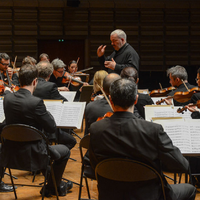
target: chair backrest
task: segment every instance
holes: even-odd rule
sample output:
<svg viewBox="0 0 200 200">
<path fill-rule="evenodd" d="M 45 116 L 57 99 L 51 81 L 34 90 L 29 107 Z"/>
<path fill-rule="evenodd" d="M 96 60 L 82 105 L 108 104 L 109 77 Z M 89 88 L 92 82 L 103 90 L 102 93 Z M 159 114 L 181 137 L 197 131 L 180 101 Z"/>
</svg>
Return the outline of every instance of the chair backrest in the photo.
<svg viewBox="0 0 200 200">
<path fill-rule="evenodd" d="M 2 146 L 0 165 L 3 167 L 22 170 L 33 171 L 44 169 L 46 169 L 50 159 L 50 152 L 48 146 L 48 140 L 42 132 L 35 128 L 28 125 L 20 124 L 12 124 L 4 127 L 1 134 Z"/>
<path fill-rule="evenodd" d="M 90 135 L 88 134 L 89 135 L 85 135 L 81 140 L 79 144 L 79 148 L 81 156 L 81 159 L 83 159 L 83 148 L 87 150 L 89 149 L 90 139 Z"/>
<path fill-rule="evenodd" d="M 98 175 L 111 180 L 118 181 L 131 182 L 144 181 L 156 179 L 159 179 L 162 186 L 162 188 L 164 199 L 166 199 L 165 194 L 164 188 L 164 184 L 162 178 L 158 172 L 155 169 L 148 165 L 138 161 L 128 159 L 118 158 L 110 158 L 112 159 L 107 159 L 102 161 L 97 165 L 95 171 L 95 175 L 98 182 Z"/>
<path fill-rule="evenodd" d="M 27 125 L 21 124 L 12 124 L 4 127 L 1 134 L 2 139 L 7 139 L 11 141 L 22 142 L 34 141 L 41 140 L 43 139 L 42 132 L 37 129 L 33 127 Z"/>
</svg>

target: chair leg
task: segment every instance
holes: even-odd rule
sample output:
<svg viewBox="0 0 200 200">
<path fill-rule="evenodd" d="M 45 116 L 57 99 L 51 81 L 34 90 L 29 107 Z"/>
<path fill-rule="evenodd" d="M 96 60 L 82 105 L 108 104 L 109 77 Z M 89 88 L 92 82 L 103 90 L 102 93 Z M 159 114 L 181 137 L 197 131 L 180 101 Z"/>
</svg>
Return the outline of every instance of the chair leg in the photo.
<svg viewBox="0 0 200 200">
<path fill-rule="evenodd" d="M 82 187 L 83 173 L 84 166 L 82 164 L 81 171 L 80 184 L 79 189 L 79 193 L 78 200 L 82 199 L 81 198 Z"/>
<path fill-rule="evenodd" d="M 88 198 L 91 199 L 90 194 L 88 182 L 86 176 L 85 178 L 86 185 L 88 196 Z"/>
<path fill-rule="evenodd" d="M 10 177 L 12 185 L 14 191 L 15 197 L 16 200 L 17 198 L 17 196 L 14 183 L 13 180 L 12 174 L 10 168 L 8 168 L 9 170 Z"/>
<path fill-rule="evenodd" d="M 52 178 L 54 185 L 55 190 L 57 198 L 57 200 L 59 200 L 57 187 L 55 178 L 53 169 L 52 162 L 50 164 L 51 168 L 51 172 Z"/>
</svg>

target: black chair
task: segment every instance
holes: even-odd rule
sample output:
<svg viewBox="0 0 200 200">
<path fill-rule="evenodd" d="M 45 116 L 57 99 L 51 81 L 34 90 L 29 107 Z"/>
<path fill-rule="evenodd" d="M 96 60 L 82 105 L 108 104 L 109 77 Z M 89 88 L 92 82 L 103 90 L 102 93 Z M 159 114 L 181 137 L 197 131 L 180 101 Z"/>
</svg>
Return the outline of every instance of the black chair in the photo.
<svg viewBox="0 0 200 200">
<path fill-rule="evenodd" d="M 138 161 L 134 160 L 119 158 L 110 158 L 112 159 L 107 159 L 102 161 L 96 166 L 95 171 L 95 175 L 98 183 L 98 178 L 99 174 L 102 177 L 112 180 L 116 181 L 129 182 L 148 181 L 148 180 L 157 179 L 160 181 L 161 185 L 161 189 L 163 194 L 163 198 L 166 200 L 165 192 L 164 188 L 164 184 L 161 176 L 155 169 L 148 165 Z"/>
<path fill-rule="evenodd" d="M 84 157 L 84 148 L 87 151 L 89 149 L 90 139 L 90 135 L 87 135 L 83 137 L 80 142 L 79 147 L 81 158 L 82 165 L 81 168 L 81 175 L 80 180 L 79 195 L 78 200 L 84 200 L 81 197 L 83 178 L 85 179 L 86 186 L 88 195 L 88 199 L 91 199 L 89 188 L 88 182 L 87 179 L 88 178 L 95 180 L 96 180 L 94 171 L 90 165 L 89 160 L 86 159 L 86 157 Z"/>
<path fill-rule="evenodd" d="M 41 170 L 45 171 L 45 175 L 44 186 L 42 196 L 42 200 L 44 199 L 45 189 L 47 181 L 47 178 L 51 173 L 54 184 L 56 195 L 58 200 L 58 193 L 52 165 L 53 160 L 51 160 L 50 153 L 48 145 L 49 143 L 47 138 L 42 132 L 35 128 L 27 125 L 19 124 L 11 124 L 13 125 L 8 125 L 4 127 L 1 134 L 2 146 L 0 165 L 4 173 L 4 168 L 8 168 L 13 188 L 14 188 L 15 199 L 17 199 L 17 195 L 16 192 L 15 187 L 10 169 L 15 169 L 27 171 L 32 171 L 32 172 Z M 44 148 L 38 151 L 37 147 L 42 144 Z M 19 147 L 25 147 L 26 151 L 25 149 Z M 3 173 L 0 178 L 2 179 Z M 36 148 L 37 150 L 33 149 Z"/>
</svg>

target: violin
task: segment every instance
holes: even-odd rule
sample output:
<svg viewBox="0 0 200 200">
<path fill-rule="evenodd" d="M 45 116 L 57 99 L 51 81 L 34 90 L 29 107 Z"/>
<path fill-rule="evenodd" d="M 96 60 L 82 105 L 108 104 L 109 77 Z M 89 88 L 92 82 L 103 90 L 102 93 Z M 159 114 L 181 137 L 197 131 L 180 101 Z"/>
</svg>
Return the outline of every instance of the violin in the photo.
<svg viewBox="0 0 200 200">
<path fill-rule="evenodd" d="M 99 121 L 103 119 L 111 117 L 113 114 L 114 113 L 109 111 L 102 117 L 97 117 L 99 118 L 95 121 Z"/>
<path fill-rule="evenodd" d="M 193 94 L 197 92 L 200 92 L 200 88 L 199 87 L 196 87 L 192 88 L 185 92 L 179 92 L 181 91 L 175 92 L 173 96 L 170 96 L 164 99 L 160 99 L 162 100 L 156 102 L 157 105 L 159 105 L 165 101 L 165 99 L 169 99 L 172 98 L 177 101 L 181 103 L 184 103 L 190 100 Z"/>
<path fill-rule="evenodd" d="M 183 111 L 187 111 L 187 109 L 185 105 L 183 108 L 178 108 L 177 111 L 178 113 L 182 113 L 183 115 Z M 188 105 L 188 107 L 197 106 L 199 109 L 200 107 L 200 100 L 199 100 L 195 103 L 197 104 Z"/>
<path fill-rule="evenodd" d="M 82 82 L 80 77 L 73 77 L 67 72 L 65 72 L 62 77 L 62 83 L 66 83 L 71 82 L 72 85 L 75 86 L 79 86 L 80 84 L 84 84 L 84 82 Z"/>
<path fill-rule="evenodd" d="M 176 88 L 171 86 L 171 87 L 166 88 L 162 89 L 154 90 L 151 91 L 150 94 L 151 97 L 161 97 L 165 96 L 170 92 L 173 90 L 177 89 Z"/>
<path fill-rule="evenodd" d="M 3 80 L 0 80 L 0 95 L 4 93 L 5 88 Z"/>
</svg>

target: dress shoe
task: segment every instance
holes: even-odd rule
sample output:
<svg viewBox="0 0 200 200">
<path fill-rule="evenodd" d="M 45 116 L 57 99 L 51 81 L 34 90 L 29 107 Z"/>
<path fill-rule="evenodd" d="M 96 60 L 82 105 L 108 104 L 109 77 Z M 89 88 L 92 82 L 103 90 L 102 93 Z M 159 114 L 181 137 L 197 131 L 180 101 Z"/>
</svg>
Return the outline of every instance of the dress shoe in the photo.
<svg viewBox="0 0 200 200">
<path fill-rule="evenodd" d="M 3 182 L 1 182 L 0 185 L 0 192 L 12 192 L 13 191 L 13 187 L 8 185 Z M 15 186 L 15 188 L 16 188 L 16 187 Z"/>
<path fill-rule="evenodd" d="M 71 181 L 65 182 L 63 180 L 58 188 L 58 192 L 59 196 L 66 196 L 67 193 L 71 188 L 72 190 L 73 184 Z"/>
<path fill-rule="evenodd" d="M 66 182 L 62 181 L 60 185 L 57 190 L 58 190 L 58 195 L 61 196 L 66 196 L 67 192 L 73 187 L 73 183 L 70 181 Z M 50 188 L 49 189 L 48 184 L 45 189 L 45 195 L 43 196 L 47 197 L 51 197 L 52 195 L 56 195 L 55 189 L 54 188 Z M 44 186 L 43 186 L 40 192 L 41 196 L 43 191 Z"/>
</svg>

